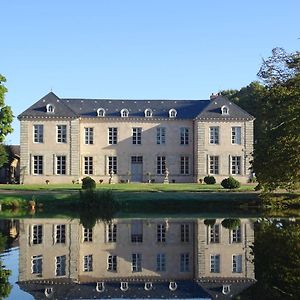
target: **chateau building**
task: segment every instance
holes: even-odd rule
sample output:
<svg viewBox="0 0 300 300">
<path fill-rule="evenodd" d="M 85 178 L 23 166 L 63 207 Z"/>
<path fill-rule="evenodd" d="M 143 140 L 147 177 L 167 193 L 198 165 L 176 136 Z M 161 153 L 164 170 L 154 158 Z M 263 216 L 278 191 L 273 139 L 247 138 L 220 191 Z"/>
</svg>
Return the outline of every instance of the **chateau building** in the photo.
<svg viewBox="0 0 300 300">
<path fill-rule="evenodd" d="M 18 116 L 21 126 L 20 154 L 21 156 L 20 183 L 67 183 L 80 181 L 84 176 L 90 176 L 97 182 L 119 181 L 147 182 L 145 181 L 162 182 L 168 172 L 170 182 L 196 182 L 208 175 L 213 175 L 218 182 L 231 175 L 241 182 L 247 182 L 250 176 L 250 164 L 253 147 L 253 117 L 236 105 L 220 95 L 212 95 L 210 100 L 120 100 L 86 99 L 62 99 L 50 92 Z"/>
</svg>

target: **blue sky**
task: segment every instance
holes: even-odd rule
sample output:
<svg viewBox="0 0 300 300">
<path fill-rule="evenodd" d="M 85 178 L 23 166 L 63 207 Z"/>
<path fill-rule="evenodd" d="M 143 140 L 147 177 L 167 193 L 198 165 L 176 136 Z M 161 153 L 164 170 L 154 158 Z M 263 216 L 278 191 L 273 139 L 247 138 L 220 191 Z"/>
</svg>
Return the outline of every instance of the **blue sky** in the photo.
<svg viewBox="0 0 300 300">
<path fill-rule="evenodd" d="M 87 98 L 164 99 L 208 99 L 210 94 L 224 89 L 241 88 L 255 79 L 263 58 L 268 57 L 274 47 L 282 47 L 291 52 L 299 50 L 300 42 L 299 0 L 251 0 L 246 1 L 216 0 L 89 0 L 83 1 L 71 0 L 25 1 L 1 1 L 0 71 L 7 79 L 6 87 L 10 90 L 6 95 L 6 103 L 11 106 L 16 116 L 51 90 L 60 97 Z M 19 123 L 16 119 L 13 124 L 15 132 L 7 137 L 6 144 L 19 144 Z"/>
</svg>

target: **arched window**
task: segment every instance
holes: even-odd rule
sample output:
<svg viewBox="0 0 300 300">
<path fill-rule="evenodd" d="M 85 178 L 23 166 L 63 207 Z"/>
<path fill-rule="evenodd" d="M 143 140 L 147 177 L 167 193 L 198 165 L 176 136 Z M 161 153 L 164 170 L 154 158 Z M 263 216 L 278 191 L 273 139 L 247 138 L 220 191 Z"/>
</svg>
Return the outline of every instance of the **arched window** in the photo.
<svg viewBox="0 0 300 300">
<path fill-rule="evenodd" d="M 147 108 L 146 110 L 145 108 L 144 114 L 145 112 L 145 117 L 152 117 L 153 112 L 152 111 L 151 109 Z"/>
<path fill-rule="evenodd" d="M 121 282 L 120 289 L 123 291 L 127 291 L 128 289 L 128 282 Z"/>
<path fill-rule="evenodd" d="M 171 291 L 175 291 L 177 288 L 177 283 L 175 282 L 170 282 L 169 284 L 169 288 Z"/>
<path fill-rule="evenodd" d="M 169 117 L 171 118 L 175 118 L 177 115 L 177 111 L 174 109 L 170 109 L 169 112 Z"/>
<path fill-rule="evenodd" d="M 96 291 L 99 292 L 104 292 L 105 288 L 104 282 L 97 282 L 96 287 Z"/>
<path fill-rule="evenodd" d="M 54 113 L 55 109 L 54 105 L 50 104 L 47 104 L 46 107 L 46 112 L 49 113 Z"/>
<path fill-rule="evenodd" d="M 147 292 L 148 291 L 151 290 L 153 286 L 151 282 L 146 282 L 144 288 Z"/>
<path fill-rule="evenodd" d="M 229 113 L 229 108 L 225 105 L 221 107 L 221 111 L 222 115 L 228 115 Z"/>
<path fill-rule="evenodd" d="M 97 109 L 97 116 L 100 117 L 104 117 L 105 115 L 105 109 L 104 108 L 101 108 Z"/>
<path fill-rule="evenodd" d="M 129 111 L 125 108 L 120 111 L 121 117 L 128 117 L 129 113 Z"/>
</svg>

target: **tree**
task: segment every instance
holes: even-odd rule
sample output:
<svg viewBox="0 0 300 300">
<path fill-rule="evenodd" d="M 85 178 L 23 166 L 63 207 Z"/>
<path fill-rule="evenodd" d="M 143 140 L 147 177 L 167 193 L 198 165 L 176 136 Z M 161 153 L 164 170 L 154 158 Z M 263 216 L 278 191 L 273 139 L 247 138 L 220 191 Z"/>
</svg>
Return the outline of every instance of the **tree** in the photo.
<svg viewBox="0 0 300 300">
<path fill-rule="evenodd" d="M 0 143 L 3 143 L 4 140 L 7 135 L 8 134 L 13 132 L 13 128 L 12 128 L 11 124 L 13 120 L 13 114 L 10 106 L 5 105 L 5 93 L 7 92 L 7 88 L 2 83 L 6 82 L 6 78 L 0 74 Z"/>
</svg>

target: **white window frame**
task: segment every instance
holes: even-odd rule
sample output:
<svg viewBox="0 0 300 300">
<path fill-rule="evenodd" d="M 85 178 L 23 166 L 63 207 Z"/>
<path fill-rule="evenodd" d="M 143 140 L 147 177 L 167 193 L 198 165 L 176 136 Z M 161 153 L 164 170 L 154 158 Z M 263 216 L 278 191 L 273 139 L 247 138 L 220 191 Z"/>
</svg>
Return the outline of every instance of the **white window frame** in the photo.
<svg viewBox="0 0 300 300">
<path fill-rule="evenodd" d="M 211 254 L 210 257 L 210 273 L 220 273 L 220 254 Z"/>
<path fill-rule="evenodd" d="M 97 111 L 97 116 L 100 117 L 105 117 L 105 109 L 103 108 L 98 108 Z"/>
<path fill-rule="evenodd" d="M 109 254 L 107 257 L 107 271 L 112 272 L 117 272 L 117 255 L 115 255 Z"/>
<path fill-rule="evenodd" d="M 36 143 L 44 143 L 44 125 L 42 124 L 34 124 L 33 127 L 33 142 Z"/>
<path fill-rule="evenodd" d="M 83 242 L 93 242 L 93 229 L 91 228 L 84 228 L 83 226 Z"/>
<path fill-rule="evenodd" d="M 176 109 L 170 109 L 169 112 L 169 118 L 176 118 L 177 114 L 177 113 Z"/>
<path fill-rule="evenodd" d="M 241 175 L 242 173 L 242 157 L 240 156 L 231 156 L 231 174 L 234 175 Z"/>
<path fill-rule="evenodd" d="M 181 253 L 180 256 L 180 272 L 189 272 L 190 268 L 190 254 L 188 253 Z"/>
<path fill-rule="evenodd" d="M 93 175 L 93 157 L 91 156 L 84 156 L 83 161 L 84 164 L 83 169 L 84 175 Z"/>
<path fill-rule="evenodd" d="M 164 175 L 166 170 L 166 156 L 157 156 L 156 163 L 156 171 L 157 175 Z"/>
<path fill-rule="evenodd" d="M 232 257 L 232 273 L 242 273 L 243 271 L 243 259 L 242 254 L 233 254 Z"/>
<path fill-rule="evenodd" d="M 181 156 L 180 159 L 180 174 L 183 175 L 189 175 L 190 173 L 189 160 L 189 156 Z"/>
<path fill-rule="evenodd" d="M 156 239 L 158 243 L 162 243 L 166 242 L 166 224 L 162 223 L 158 224 L 157 225 L 157 239 Z"/>
<path fill-rule="evenodd" d="M 189 128 L 183 127 L 181 128 L 180 129 L 180 145 L 189 145 Z"/>
<path fill-rule="evenodd" d="M 62 144 L 68 143 L 67 142 L 67 125 L 63 124 L 60 124 L 56 125 L 56 142 Z"/>
<path fill-rule="evenodd" d="M 56 175 L 66 175 L 67 173 L 67 169 L 66 165 L 67 159 L 65 155 L 57 155 L 56 157 L 55 155 L 56 165 Z"/>
<path fill-rule="evenodd" d="M 55 243 L 58 244 L 65 244 L 66 242 L 66 225 L 64 224 L 59 224 L 55 225 Z"/>
<path fill-rule="evenodd" d="M 43 255 L 35 255 L 31 256 L 31 274 L 37 275 L 38 276 L 42 276 L 43 268 Z"/>
<path fill-rule="evenodd" d="M 42 155 L 33 155 L 32 158 L 32 167 L 33 167 L 32 171 L 33 175 L 43 175 L 44 169 L 44 168 L 43 164 L 44 160 Z"/>
<path fill-rule="evenodd" d="M 236 127 L 231 127 L 231 143 L 234 145 L 241 145 L 242 141 L 242 130 L 241 126 L 234 126 Z"/>
<path fill-rule="evenodd" d="M 218 126 L 211 126 L 209 129 L 209 144 L 214 145 L 219 145 L 220 143 L 220 127 Z"/>
<path fill-rule="evenodd" d="M 34 245 L 42 244 L 43 242 L 43 225 L 39 224 L 35 224 L 31 226 L 31 244 Z"/>
<path fill-rule="evenodd" d="M 166 270 L 166 257 L 165 253 L 158 253 L 156 256 L 156 271 L 159 272 L 165 272 Z"/>
<path fill-rule="evenodd" d="M 110 145 L 114 145 L 118 143 L 118 128 L 116 127 L 109 127 L 108 130 L 108 144 Z"/>
<path fill-rule="evenodd" d="M 125 108 L 121 110 L 120 113 L 120 114 L 122 118 L 127 117 L 129 116 L 129 112 L 128 109 Z"/>
<path fill-rule="evenodd" d="M 190 242 L 190 224 L 181 224 L 180 227 L 180 234 L 181 242 L 187 243 Z"/>
<path fill-rule="evenodd" d="M 84 130 L 84 144 L 87 145 L 93 145 L 94 143 L 94 128 L 92 127 L 85 127 Z"/>
<path fill-rule="evenodd" d="M 49 113 L 54 113 L 55 111 L 55 106 L 52 104 L 50 103 L 46 105 L 46 112 Z"/>
<path fill-rule="evenodd" d="M 132 144 L 135 145 L 141 145 L 142 143 L 142 128 L 140 127 L 133 127 L 132 130 Z"/>
<path fill-rule="evenodd" d="M 156 133 L 157 133 L 156 136 L 156 144 L 160 145 L 165 144 L 166 144 L 166 128 L 164 127 L 158 127 Z"/>
<path fill-rule="evenodd" d="M 62 255 L 60 256 L 56 256 L 55 259 L 55 274 L 57 277 L 61 277 L 66 276 L 66 255 Z"/>
<path fill-rule="evenodd" d="M 209 243 L 220 243 L 220 233 L 221 227 L 220 229 L 220 224 L 214 224 L 213 226 L 209 226 Z"/>
<path fill-rule="evenodd" d="M 83 272 L 92 272 L 93 270 L 93 255 L 91 254 L 89 255 L 87 255 L 83 256 Z"/>
<path fill-rule="evenodd" d="M 117 242 L 117 224 L 111 223 L 109 224 L 107 224 L 106 229 L 106 239 L 108 243 L 113 243 Z"/>
<path fill-rule="evenodd" d="M 138 272 L 142 272 L 142 254 L 140 253 L 132 253 L 132 272 L 134 273 Z"/>
<path fill-rule="evenodd" d="M 145 109 L 144 113 L 146 118 L 147 117 L 149 117 L 147 118 L 152 117 L 153 113 L 151 109 L 150 108 L 146 108 L 148 109 Z"/>
<path fill-rule="evenodd" d="M 109 175 L 112 169 L 113 174 L 117 174 L 118 172 L 118 160 L 117 156 L 108 156 L 108 164 L 107 171 L 108 169 L 108 173 Z"/>
<path fill-rule="evenodd" d="M 221 108 L 221 111 L 222 115 L 229 115 L 229 107 L 225 105 L 224 104 Z"/>
<path fill-rule="evenodd" d="M 210 155 L 212 156 L 209 156 L 209 174 L 216 175 L 218 175 L 220 172 L 219 167 L 220 169 L 220 161 L 219 156 L 214 155 Z"/>
<path fill-rule="evenodd" d="M 231 233 L 231 243 L 241 243 L 242 241 L 242 230 L 240 225 L 236 228 L 231 230 L 230 235 Z"/>
</svg>

